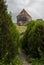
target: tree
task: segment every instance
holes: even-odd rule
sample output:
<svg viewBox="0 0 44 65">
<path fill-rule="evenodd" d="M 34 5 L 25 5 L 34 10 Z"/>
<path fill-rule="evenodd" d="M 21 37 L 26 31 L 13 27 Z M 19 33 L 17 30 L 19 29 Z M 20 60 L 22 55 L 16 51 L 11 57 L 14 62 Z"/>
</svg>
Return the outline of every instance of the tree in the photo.
<svg viewBox="0 0 44 65">
<path fill-rule="evenodd" d="M 7 11 L 7 6 L 4 4 L 6 3 L 5 0 L 0 0 L 0 60 L 2 60 L 7 63 L 10 63 L 12 60 L 12 58 L 13 60 L 18 52 L 19 38 L 19 34 L 17 29 L 15 25 L 13 24 L 11 16 Z"/>
<path fill-rule="evenodd" d="M 26 31 L 22 39 L 22 48 L 26 54 L 31 56 L 35 58 L 40 58 L 41 56 L 42 53 L 43 55 L 44 49 L 44 40 L 43 42 L 44 38 L 44 22 L 40 21 L 31 21 L 28 26 Z"/>
</svg>

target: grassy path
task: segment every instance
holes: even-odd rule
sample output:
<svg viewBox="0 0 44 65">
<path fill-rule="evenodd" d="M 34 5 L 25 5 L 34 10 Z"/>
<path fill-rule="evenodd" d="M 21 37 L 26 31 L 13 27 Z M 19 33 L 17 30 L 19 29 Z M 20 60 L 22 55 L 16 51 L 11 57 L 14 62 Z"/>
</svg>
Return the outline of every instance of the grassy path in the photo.
<svg viewBox="0 0 44 65">
<path fill-rule="evenodd" d="M 26 55 L 20 50 L 22 49 L 19 49 L 19 55 L 23 62 L 23 65 L 32 65 L 28 63 L 26 59 Z"/>
</svg>

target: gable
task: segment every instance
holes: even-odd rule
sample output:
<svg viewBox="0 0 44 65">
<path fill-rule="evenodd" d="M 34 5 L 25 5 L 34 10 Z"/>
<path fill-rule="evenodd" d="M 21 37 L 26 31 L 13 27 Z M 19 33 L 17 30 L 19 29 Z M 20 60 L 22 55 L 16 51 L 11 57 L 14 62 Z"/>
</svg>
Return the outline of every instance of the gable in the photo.
<svg viewBox="0 0 44 65">
<path fill-rule="evenodd" d="M 23 15 L 29 15 L 27 16 L 31 17 L 26 11 L 24 8 L 19 14 L 18 16 Z"/>
</svg>

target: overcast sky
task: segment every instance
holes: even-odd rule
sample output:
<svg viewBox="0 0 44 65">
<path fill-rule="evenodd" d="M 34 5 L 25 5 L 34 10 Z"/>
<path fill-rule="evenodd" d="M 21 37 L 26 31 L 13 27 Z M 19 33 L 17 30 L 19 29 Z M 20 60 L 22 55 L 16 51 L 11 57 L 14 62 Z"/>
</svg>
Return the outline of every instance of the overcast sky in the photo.
<svg viewBox="0 0 44 65">
<path fill-rule="evenodd" d="M 12 13 L 12 14 L 14 21 L 16 21 L 16 17 L 22 9 L 24 9 L 31 15 L 33 19 L 41 19 L 39 18 L 44 19 L 44 0 L 7 0 L 8 10 L 9 11 L 13 12 Z"/>
</svg>

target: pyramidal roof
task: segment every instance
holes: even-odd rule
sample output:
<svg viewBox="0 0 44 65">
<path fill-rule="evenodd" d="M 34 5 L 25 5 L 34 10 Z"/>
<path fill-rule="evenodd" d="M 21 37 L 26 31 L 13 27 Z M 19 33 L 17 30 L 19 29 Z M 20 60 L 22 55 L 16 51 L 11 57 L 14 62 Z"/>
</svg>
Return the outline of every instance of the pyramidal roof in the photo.
<svg viewBox="0 0 44 65">
<path fill-rule="evenodd" d="M 22 15 L 26 15 L 30 16 L 26 11 L 24 8 L 19 14 L 18 16 Z"/>
</svg>

